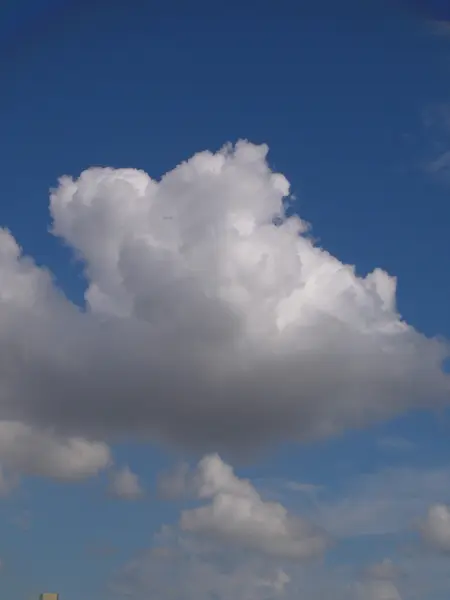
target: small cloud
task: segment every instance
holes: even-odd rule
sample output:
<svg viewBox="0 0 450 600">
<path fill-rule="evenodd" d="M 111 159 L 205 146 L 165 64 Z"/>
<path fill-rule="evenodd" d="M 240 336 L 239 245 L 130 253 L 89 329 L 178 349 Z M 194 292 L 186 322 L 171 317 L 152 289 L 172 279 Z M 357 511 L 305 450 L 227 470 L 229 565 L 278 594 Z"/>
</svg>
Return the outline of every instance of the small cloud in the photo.
<svg viewBox="0 0 450 600">
<path fill-rule="evenodd" d="M 395 585 L 391 581 L 379 580 L 370 580 L 357 585 L 358 594 L 357 596 L 358 600 L 403 600 L 399 592 Z"/>
<path fill-rule="evenodd" d="M 400 574 L 400 569 L 395 565 L 391 559 L 386 558 L 382 560 L 383 561 L 368 566 L 365 571 L 365 576 L 371 579 L 382 580 L 393 580 L 397 578 Z"/>
<path fill-rule="evenodd" d="M 424 111 L 423 118 L 423 123 L 426 135 L 425 142 L 425 154 L 422 163 L 422 170 L 429 176 L 448 183 L 450 176 L 450 103 L 437 103 L 430 106 Z"/>
<path fill-rule="evenodd" d="M 290 490 L 293 491 L 308 494 L 315 494 L 322 490 L 323 486 L 308 483 L 304 483 L 293 481 L 289 481 L 285 483 L 285 487 Z"/>
<path fill-rule="evenodd" d="M 357 592 L 357 598 L 363 600 L 401 600 L 401 596 L 394 582 L 397 578 L 400 572 L 399 570 L 389 558 L 382 561 L 371 565 L 365 569 L 362 579 L 356 586 Z"/>
<path fill-rule="evenodd" d="M 143 496 L 144 492 L 140 484 L 138 476 L 129 469 L 129 467 L 125 467 L 114 472 L 111 477 L 110 492 L 115 496 L 127 500 L 137 500 Z"/>
<path fill-rule="evenodd" d="M 433 160 L 428 163 L 427 167 L 427 171 L 432 174 L 437 175 L 448 174 L 450 167 L 450 151 L 445 151 L 445 152 Z"/>
<path fill-rule="evenodd" d="M 450 553 L 450 506 L 442 504 L 435 504 L 430 507 L 424 521 L 420 523 L 419 527 L 423 540 L 430 546 L 441 552 Z"/>
<path fill-rule="evenodd" d="M 268 588 L 274 592 L 278 595 L 280 595 L 284 593 L 286 585 L 290 583 L 291 578 L 283 569 L 279 569 L 276 573 L 274 578 L 268 579 L 261 579 L 259 583 L 260 586 Z"/>
<path fill-rule="evenodd" d="M 450 36 L 450 22 L 442 20 L 428 20 L 427 23 L 432 33 L 436 35 L 445 36 Z"/>
<path fill-rule="evenodd" d="M 102 442 L 90 441 L 80 437 L 63 437 L 55 433 L 50 429 L 44 429 L 15 421 L 0 420 L 0 454 L 2 466 L 6 467 L 11 476 L 7 477 L 2 469 L 0 475 L 0 492 L 15 486 L 18 481 L 18 474 L 52 478 L 58 481 L 77 481 L 98 475 L 100 471 L 108 467 L 112 462 L 110 449 L 108 445 Z"/>
</svg>

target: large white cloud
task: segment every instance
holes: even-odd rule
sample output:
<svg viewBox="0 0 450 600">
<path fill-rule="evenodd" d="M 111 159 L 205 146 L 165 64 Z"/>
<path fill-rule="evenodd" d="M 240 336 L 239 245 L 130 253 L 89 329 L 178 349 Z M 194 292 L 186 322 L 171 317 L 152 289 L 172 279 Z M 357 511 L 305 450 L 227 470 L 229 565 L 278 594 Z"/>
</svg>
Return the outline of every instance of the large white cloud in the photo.
<svg viewBox="0 0 450 600">
<path fill-rule="evenodd" d="M 302 519 L 289 513 L 282 504 L 264 501 L 250 482 L 237 477 L 230 466 L 223 462 L 218 455 L 208 455 L 200 461 L 193 486 L 199 498 L 210 502 L 199 507 L 183 511 L 180 522 L 181 529 L 190 533 L 203 534 L 217 540 L 271 556 L 288 559 L 304 559 L 322 554 L 328 545 L 328 538 Z"/>
<path fill-rule="evenodd" d="M 83 172 L 77 180 L 64 176 L 50 198 L 53 229 L 85 263 L 87 281 L 86 310 L 80 310 L 57 291 L 48 273 L 23 256 L 11 234 L 4 230 L 0 234 L 0 419 L 51 430 L 61 435 L 103 440 L 132 435 L 173 442 L 188 448 L 207 450 L 250 449 L 274 439 L 307 440 L 394 416 L 411 407 L 434 407 L 449 399 L 449 382 L 440 365 L 448 350 L 443 342 L 427 339 L 401 320 L 395 306 L 395 279 L 378 269 L 364 278 L 317 246 L 305 234 L 305 224 L 297 217 L 285 218 L 283 204 L 290 187 L 284 176 L 272 172 L 266 161 L 267 147 L 242 142 L 216 153 L 202 152 L 156 181 L 143 172 L 132 169 L 93 168 Z"/>
</svg>

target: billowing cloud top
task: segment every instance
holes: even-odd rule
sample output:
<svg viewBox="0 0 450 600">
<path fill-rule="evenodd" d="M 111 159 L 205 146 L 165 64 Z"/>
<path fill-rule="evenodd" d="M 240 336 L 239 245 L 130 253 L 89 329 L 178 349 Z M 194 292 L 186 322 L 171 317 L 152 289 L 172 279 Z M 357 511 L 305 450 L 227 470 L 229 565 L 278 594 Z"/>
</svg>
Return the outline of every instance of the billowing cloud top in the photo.
<svg viewBox="0 0 450 600">
<path fill-rule="evenodd" d="M 395 304 L 396 280 L 378 268 L 364 278 L 310 241 L 305 223 L 298 217 L 285 217 L 284 201 L 289 195 L 289 181 L 269 168 L 266 158 L 268 148 L 243 141 L 216 152 L 201 152 L 156 181 L 135 169 L 92 168 L 75 180 L 64 176 L 50 198 L 54 232 L 84 261 L 87 283 L 86 310 L 77 308 L 56 289 L 49 274 L 22 255 L 10 232 L 0 232 L 0 375 L 1 387 L 0 420 L 58 435 L 105 441 L 129 434 L 167 441 L 192 449 L 212 451 L 252 448 L 276 439 L 306 440 L 393 416 L 412 407 L 432 407 L 448 400 L 449 382 L 441 367 L 448 349 L 442 341 L 428 339 L 401 320 Z"/>
<path fill-rule="evenodd" d="M 209 455 L 201 459 L 192 487 L 199 499 L 212 501 L 200 507 L 186 510 L 182 514 L 180 523 L 182 530 L 201 534 L 251 550 L 279 558 L 298 559 L 310 558 L 322 554 L 328 545 L 327 536 L 299 517 L 290 514 L 281 503 L 264 501 L 250 482 L 237 477 L 230 466 L 222 461 L 218 455 Z"/>
</svg>

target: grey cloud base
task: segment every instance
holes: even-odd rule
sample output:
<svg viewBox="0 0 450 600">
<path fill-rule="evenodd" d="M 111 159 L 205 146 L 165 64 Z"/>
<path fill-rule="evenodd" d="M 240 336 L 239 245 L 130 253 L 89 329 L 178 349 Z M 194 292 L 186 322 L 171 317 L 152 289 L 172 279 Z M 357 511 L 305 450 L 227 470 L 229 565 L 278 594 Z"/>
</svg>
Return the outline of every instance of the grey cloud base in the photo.
<svg viewBox="0 0 450 600">
<path fill-rule="evenodd" d="M 298 217 L 285 218 L 284 203 L 289 196 L 289 184 L 281 174 L 273 173 L 266 162 L 267 147 L 240 142 L 217 153 L 201 152 L 157 181 L 134 169 L 88 169 L 76 180 L 64 176 L 50 198 L 54 231 L 84 263 L 87 282 L 86 310 L 76 307 L 56 289 L 50 275 L 22 254 L 10 232 L 0 232 L 0 422 L 0 464 L 2 460 L 2 433 L 9 423 L 66 439 L 99 440 L 106 443 L 121 437 L 150 439 L 200 451 L 251 450 L 274 440 L 310 440 L 394 416 L 413 407 L 438 407 L 449 400 L 449 380 L 441 368 L 449 349 L 443 341 L 428 339 L 402 321 L 395 307 L 395 279 L 378 269 L 364 278 L 312 243 L 307 234 L 307 225 Z M 94 447 L 94 465 L 98 465 L 98 446 Z"/>
</svg>

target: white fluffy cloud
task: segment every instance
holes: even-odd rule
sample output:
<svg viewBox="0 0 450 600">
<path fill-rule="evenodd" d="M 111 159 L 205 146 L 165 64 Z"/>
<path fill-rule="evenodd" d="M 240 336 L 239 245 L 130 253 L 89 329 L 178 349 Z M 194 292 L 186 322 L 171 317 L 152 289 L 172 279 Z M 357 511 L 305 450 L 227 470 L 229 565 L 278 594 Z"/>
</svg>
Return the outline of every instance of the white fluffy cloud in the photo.
<svg viewBox="0 0 450 600">
<path fill-rule="evenodd" d="M 438 550 L 446 553 L 450 553 L 450 507 L 443 504 L 434 504 L 429 509 L 426 518 L 421 525 L 421 531 L 425 541 Z"/>
<path fill-rule="evenodd" d="M 305 235 L 306 225 L 297 217 L 285 218 L 283 203 L 290 191 L 285 177 L 271 171 L 266 161 L 267 147 L 240 142 L 217 153 L 201 152 L 156 181 L 143 172 L 132 169 L 92 168 L 75 180 L 64 176 L 50 197 L 53 230 L 84 262 L 87 281 L 86 310 L 80 310 L 58 292 L 49 274 L 23 255 L 9 231 L 0 231 L 0 420 L 75 438 L 106 441 L 122 435 L 168 441 L 185 447 L 210 451 L 254 448 L 271 440 L 317 438 L 393 416 L 412 407 L 433 407 L 449 400 L 449 382 L 440 365 L 448 350 L 443 342 L 426 338 L 402 321 L 395 308 L 395 279 L 378 269 L 364 278 L 319 247 Z M 73 439 L 56 452 L 71 464 L 72 472 L 84 472 L 83 461 L 94 453 L 101 464 L 105 460 L 104 447 Z M 48 470 L 62 472 L 62 457 Z"/>
<path fill-rule="evenodd" d="M 136 500 L 142 497 L 144 493 L 144 491 L 140 484 L 138 475 L 132 472 L 129 467 L 124 467 L 114 471 L 111 476 L 110 491 L 113 495 L 126 500 Z"/>
<path fill-rule="evenodd" d="M 300 518 L 290 514 L 282 504 L 264 501 L 249 481 L 237 477 L 230 466 L 224 463 L 218 455 L 208 455 L 200 461 L 194 480 L 194 486 L 199 498 L 211 502 L 196 508 L 183 511 L 180 522 L 181 529 L 190 533 L 203 534 L 217 540 L 268 555 L 288 559 L 305 559 L 322 554 L 328 545 L 327 537 Z"/>
<path fill-rule="evenodd" d="M 108 446 L 101 442 L 91 442 L 81 438 L 63 438 L 49 431 L 42 431 L 17 422 L 9 422 L 1 421 L 0 426 L 0 465 L 11 474 L 7 479 L 3 473 L 1 486 L 11 487 L 12 482 L 16 482 L 16 475 L 21 474 L 48 477 L 63 481 L 77 480 L 96 475 L 112 462 L 111 454 Z"/>
</svg>

